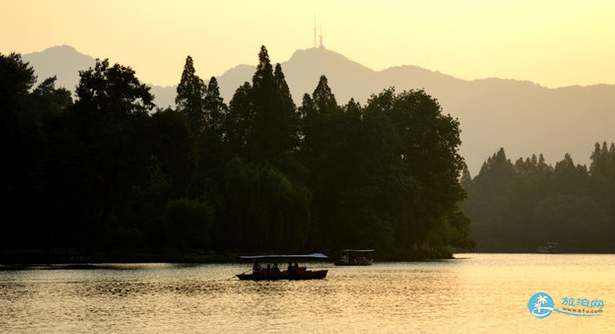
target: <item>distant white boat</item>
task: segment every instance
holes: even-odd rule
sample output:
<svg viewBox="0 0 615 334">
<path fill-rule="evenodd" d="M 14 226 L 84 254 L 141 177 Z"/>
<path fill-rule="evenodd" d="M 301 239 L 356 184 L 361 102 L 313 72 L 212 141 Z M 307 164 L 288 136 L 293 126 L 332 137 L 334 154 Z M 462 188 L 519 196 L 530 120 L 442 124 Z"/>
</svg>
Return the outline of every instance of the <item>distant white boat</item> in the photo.
<svg viewBox="0 0 615 334">
<path fill-rule="evenodd" d="M 559 243 L 557 242 L 546 242 L 545 244 L 538 246 L 538 250 L 537 248 L 538 253 L 542 253 L 549 254 L 559 253 Z"/>
<path fill-rule="evenodd" d="M 338 260 L 333 263 L 337 266 L 363 266 L 372 265 L 374 262 L 374 260 L 367 257 L 367 254 L 375 251 L 375 249 L 342 249 L 342 255 L 339 260 Z"/>
</svg>

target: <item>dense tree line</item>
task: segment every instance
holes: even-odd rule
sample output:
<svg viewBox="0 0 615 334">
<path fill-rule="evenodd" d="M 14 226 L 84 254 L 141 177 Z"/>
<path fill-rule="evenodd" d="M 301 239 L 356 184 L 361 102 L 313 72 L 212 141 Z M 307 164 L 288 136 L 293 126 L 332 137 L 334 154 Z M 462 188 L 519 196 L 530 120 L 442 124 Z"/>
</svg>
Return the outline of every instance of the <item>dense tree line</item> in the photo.
<svg viewBox="0 0 615 334">
<path fill-rule="evenodd" d="M 192 58 L 188 57 L 177 89 L 176 108 L 156 109 L 150 89 L 138 80 L 132 68 L 97 59 L 95 67 L 82 71 L 74 102 L 69 90 L 54 87 L 54 77 L 33 88 L 36 79 L 33 69 L 16 54 L 0 55 L 0 95 L 5 168 L 2 182 L 3 210 L 1 248 L 64 248 L 93 250 L 124 248 L 195 250 L 274 252 L 336 249 L 350 247 L 377 247 L 387 257 L 428 256 L 447 256 L 450 247 L 471 248 L 469 221 L 457 205 L 466 195 L 458 180 L 465 163 L 457 151 L 460 144 L 458 120 L 443 114 L 438 102 L 421 90 L 397 92 L 392 88 L 373 96 L 364 107 L 352 100 L 340 106 L 323 75 L 312 94 L 305 94 L 301 106 L 295 106 L 280 65 L 272 65 L 266 48 L 262 46 L 253 79 L 238 87 L 228 106 L 223 102 L 215 76 L 206 82 L 197 75 Z"/>
<path fill-rule="evenodd" d="M 471 234 L 478 244 L 477 250 L 482 251 L 511 252 L 535 252 L 538 246 L 547 242 L 558 242 L 562 252 L 615 252 L 615 144 L 602 144 L 596 143 L 591 156 L 591 163 L 589 168 L 583 165 L 575 165 L 569 154 L 553 166 L 546 164 L 542 155 L 525 159 L 519 159 L 514 163 L 507 159 L 504 149 L 501 149 L 484 163 L 478 175 L 472 179 L 466 171 L 461 180 L 468 193 L 468 197 L 462 204 L 463 210 L 472 220 L 472 229 Z"/>
</svg>

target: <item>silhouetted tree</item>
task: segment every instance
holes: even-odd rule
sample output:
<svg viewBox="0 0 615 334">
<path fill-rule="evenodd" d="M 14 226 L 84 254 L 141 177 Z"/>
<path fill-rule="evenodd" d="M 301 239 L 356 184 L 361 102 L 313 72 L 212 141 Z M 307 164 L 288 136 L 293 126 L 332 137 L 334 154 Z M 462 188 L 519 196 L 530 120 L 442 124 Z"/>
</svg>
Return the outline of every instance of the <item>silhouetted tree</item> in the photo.
<svg viewBox="0 0 615 334">
<path fill-rule="evenodd" d="M 601 147 L 599 143 L 595 143 L 595 148 L 591 155 L 591 163 L 589 171 L 590 175 L 589 180 L 591 192 L 593 197 L 607 213 L 609 221 L 609 226 L 608 235 L 615 236 L 615 143 L 611 143 L 610 146 L 604 141 Z M 612 237 L 611 242 L 614 242 Z"/>
<path fill-rule="evenodd" d="M 230 152 L 235 155 L 243 156 L 247 156 L 247 143 L 252 130 L 255 116 L 251 94 L 252 86 L 246 82 L 236 90 L 230 103 L 228 117 L 224 120 L 225 139 L 229 146 Z"/>
<path fill-rule="evenodd" d="M 64 88 L 56 88 L 55 85 L 56 77 L 55 76 L 46 79 L 34 89 L 30 95 L 28 104 L 29 114 L 28 116 L 32 122 L 35 122 L 42 126 L 43 122 L 46 118 L 55 117 L 57 118 L 62 113 L 68 110 L 72 107 L 73 103 L 71 92 Z"/>
<path fill-rule="evenodd" d="M 221 98 L 217 81 L 215 77 L 211 77 L 206 88 L 204 101 L 205 121 L 206 126 L 214 131 L 218 137 L 222 137 L 222 126 L 228 109 L 222 98 Z"/>
<path fill-rule="evenodd" d="M 114 213 L 115 206 L 127 204 L 120 199 L 131 194 L 131 189 L 145 181 L 147 174 L 143 170 L 149 163 L 150 157 L 143 141 L 140 124 L 146 122 L 149 116 L 148 112 L 154 108 L 153 97 L 149 92 L 150 88 L 140 82 L 131 68 L 116 64 L 110 67 L 108 60 L 97 60 L 95 67 L 85 71 L 80 71 L 81 79 L 77 88 L 77 99 L 74 105 L 78 140 L 85 144 L 78 148 L 79 163 L 87 166 L 82 170 L 90 175 L 84 176 L 90 192 L 101 194 L 97 205 L 99 212 L 91 212 L 90 221 L 96 224 L 90 229 L 96 239 L 109 230 L 106 226 L 110 218 L 117 219 Z"/>
<path fill-rule="evenodd" d="M 202 79 L 197 75 L 194 67 L 193 60 L 190 56 L 187 56 L 179 85 L 177 87 L 177 94 L 175 100 L 177 109 L 187 115 L 192 131 L 196 135 L 200 134 L 204 126 L 205 119 L 206 117 L 204 107 L 205 101 L 206 87 Z"/>
<path fill-rule="evenodd" d="M 2 119 L 3 134 L 9 133 L 9 131 L 13 131 L 17 128 L 15 124 L 19 118 L 19 112 L 27 98 L 29 91 L 36 81 L 36 77 L 34 74 L 34 70 L 27 62 L 23 62 L 20 54 L 12 53 L 7 56 L 0 53 L 0 97 L 2 101 L 0 108 Z"/>
<path fill-rule="evenodd" d="M 499 251 L 522 252 L 535 251 L 539 244 L 549 241 L 558 241 L 562 250 L 568 252 L 600 252 L 613 251 L 612 243 L 615 226 L 612 209 L 614 203 L 615 192 L 609 193 L 609 189 L 615 189 L 615 182 L 609 183 L 608 178 L 604 178 L 602 171 L 608 170 L 608 158 L 604 158 L 609 151 L 605 142 L 603 145 L 596 144 L 592 157 L 592 166 L 575 165 L 570 155 L 566 154 L 562 160 L 557 162 L 554 167 L 546 164 L 543 156 L 520 159 L 513 165 L 505 157 L 503 148 L 486 162 L 480 172 L 467 186 L 469 197 L 463 204 L 464 211 L 473 219 L 472 234 L 482 251 Z"/>
<path fill-rule="evenodd" d="M 366 113 L 383 112 L 396 130 L 396 137 L 388 144 L 392 151 L 389 156 L 400 166 L 395 168 L 401 176 L 408 178 L 403 184 L 405 197 L 404 202 L 400 204 L 401 230 L 400 234 L 404 236 L 400 239 L 416 248 L 426 241 L 433 250 L 441 250 L 448 245 L 466 248 L 471 248 L 472 244 L 467 235 L 469 221 L 459 212 L 458 203 L 465 198 L 465 193 L 458 181 L 465 164 L 458 152 L 461 143 L 459 121 L 448 115 L 444 115 L 438 102 L 422 90 L 403 92 L 395 95 L 394 90 L 389 89 L 371 98 L 366 109 Z M 436 233 L 432 231 L 445 231 L 448 233 Z"/>
<path fill-rule="evenodd" d="M 223 142 L 225 127 L 224 127 L 228 109 L 220 95 L 216 78 L 212 77 L 207 85 L 196 75 L 192 58 L 188 55 L 184 68 L 180 84 L 178 85 L 176 98 L 177 110 L 186 115 L 197 144 L 197 165 L 190 189 L 191 197 L 198 197 L 203 195 L 204 188 L 211 184 L 211 178 L 215 176 L 220 180 L 224 166 L 228 158 Z"/>
<path fill-rule="evenodd" d="M 198 139 L 199 151 L 199 180 L 195 182 L 202 185 L 203 180 L 210 178 L 214 178 L 221 179 L 225 165 L 229 158 L 228 148 L 225 143 L 224 123 L 228 113 L 228 108 L 220 96 L 219 89 L 216 78 L 211 77 L 206 89 L 204 101 L 204 127 Z"/>
<path fill-rule="evenodd" d="M 40 173 L 40 162 L 39 157 L 42 153 L 43 142 L 39 129 L 28 116 L 28 109 L 29 91 L 36 80 L 32 67 L 21 59 L 21 55 L 12 53 L 7 56 L 0 53 L 0 124 L 3 165 L 0 188 L 3 213 L 0 242 L 8 246 L 27 246 L 33 238 L 37 229 L 31 225 L 40 218 L 34 215 L 36 206 L 36 189 L 40 187 L 40 181 L 38 177 Z"/>
<path fill-rule="evenodd" d="M 329 247 L 333 247 L 336 242 L 350 242 L 343 239 L 351 238 L 349 233 L 342 232 L 346 229 L 353 231 L 347 224 L 353 224 L 351 220 L 336 221 L 341 217 L 340 199 L 341 193 L 348 185 L 350 181 L 348 170 L 353 167 L 356 150 L 351 146 L 351 142 L 361 127 L 360 114 L 344 114 L 341 107 L 337 103 L 325 76 L 321 76 L 319 82 L 312 95 L 305 94 L 300 108 L 302 137 L 301 152 L 302 160 L 308 171 L 307 177 L 304 181 L 312 189 L 314 213 L 313 218 L 321 234 L 324 243 Z M 350 117 L 355 117 L 353 121 Z"/>
<path fill-rule="evenodd" d="M 252 160 L 261 161 L 272 161 L 281 154 L 292 151 L 298 144 L 298 116 L 280 67 L 276 65 L 276 73 L 274 74 L 267 50 L 263 45 L 259 54 L 259 63 L 253 78 L 252 87 L 249 93 L 250 101 L 249 107 L 253 108 L 253 118 L 252 126 L 248 134 L 246 145 L 248 157 Z"/>
</svg>

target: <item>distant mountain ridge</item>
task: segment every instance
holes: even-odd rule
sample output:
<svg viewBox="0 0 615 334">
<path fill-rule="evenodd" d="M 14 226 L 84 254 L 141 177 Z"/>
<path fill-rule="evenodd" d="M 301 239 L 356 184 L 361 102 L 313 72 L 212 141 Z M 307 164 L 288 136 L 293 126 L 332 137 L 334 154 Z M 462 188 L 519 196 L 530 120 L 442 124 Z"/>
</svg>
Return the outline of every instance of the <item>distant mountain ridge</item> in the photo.
<svg viewBox="0 0 615 334">
<path fill-rule="evenodd" d="M 64 45 L 50 48 L 43 51 L 23 55 L 23 59 L 28 62 L 34 67 L 39 83 L 48 77 L 57 76 L 56 86 L 65 88 L 73 91 L 78 83 L 79 79 L 78 71 L 87 69 L 95 65 L 95 59 L 89 56 L 80 53 L 70 46 Z"/>
<path fill-rule="evenodd" d="M 492 78 L 468 81 L 435 71 L 409 65 L 393 67 L 380 71 L 374 71 L 335 52 L 321 47 L 296 51 L 289 60 L 281 64 L 296 105 L 300 105 L 303 94 L 313 92 L 322 73 L 326 76 L 339 104 L 345 104 L 352 98 L 364 105 L 371 95 L 393 86 L 399 91 L 414 89 L 424 89 L 429 94 L 438 99 L 445 113 L 458 118 L 461 124 L 463 142 L 460 152 L 465 158 L 472 174 L 476 175 L 484 161 L 501 147 L 505 148 L 509 158 L 528 157 L 533 153 L 543 153 L 550 164 L 562 159 L 565 153 L 570 153 L 576 163 L 587 164 L 595 142 L 615 142 L 615 132 L 612 125 L 615 121 L 615 85 L 576 86 L 551 89 L 526 81 Z M 58 85 L 72 90 L 78 83 L 78 72 L 94 65 L 95 59 L 81 54 L 68 45 L 22 56 L 35 68 L 40 80 L 54 75 L 58 76 Z M 217 78 L 224 101 L 228 103 L 236 89 L 246 81 L 250 82 L 257 65 L 239 65 L 227 71 Z M 151 86 L 159 107 L 174 106 L 176 86 L 167 87 Z M 199 64 L 195 63 L 196 71 L 205 81 L 211 76 L 199 72 Z"/>
<path fill-rule="evenodd" d="M 95 58 L 81 53 L 71 46 L 65 45 L 48 48 L 40 52 L 38 52 L 22 55 L 23 59 L 32 65 L 38 78 L 37 84 L 41 82 L 45 79 L 55 75 L 57 78 L 56 83 L 56 87 L 62 87 L 74 91 L 79 82 L 79 71 L 85 70 L 95 66 Z M 151 92 L 155 95 L 158 107 L 174 106 L 174 102 L 176 86 L 165 87 L 148 84 L 151 88 Z M 123 65 L 130 66 L 130 64 L 121 64 Z"/>
</svg>

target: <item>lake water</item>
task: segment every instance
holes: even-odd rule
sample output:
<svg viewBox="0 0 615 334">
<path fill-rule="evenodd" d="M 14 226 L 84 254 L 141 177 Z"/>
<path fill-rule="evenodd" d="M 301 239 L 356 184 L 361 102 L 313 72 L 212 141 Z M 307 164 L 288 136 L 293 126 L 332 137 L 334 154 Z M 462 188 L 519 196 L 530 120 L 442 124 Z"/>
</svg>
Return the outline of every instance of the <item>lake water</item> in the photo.
<svg viewBox="0 0 615 334">
<path fill-rule="evenodd" d="M 239 281 L 234 275 L 248 270 L 251 265 L 227 264 L 181 265 L 163 264 L 100 265 L 93 269 L 66 269 L 0 270 L 0 333 L 436 333 L 545 333 L 555 330 L 573 333 L 612 333 L 615 327 L 615 255 L 457 254 L 453 260 L 429 262 L 379 263 L 366 267 L 336 267 L 331 264 L 310 264 L 314 269 L 325 268 L 330 272 L 325 280 L 263 282 Z M 531 296 L 540 292 L 548 294 L 560 310 L 565 297 L 577 301 L 603 300 L 602 314 L 598 316 L 576 316 L 555 312 L 542 319 L 533 316 L 527 306 Z"/>
</svg>

